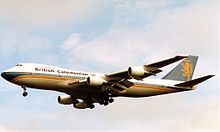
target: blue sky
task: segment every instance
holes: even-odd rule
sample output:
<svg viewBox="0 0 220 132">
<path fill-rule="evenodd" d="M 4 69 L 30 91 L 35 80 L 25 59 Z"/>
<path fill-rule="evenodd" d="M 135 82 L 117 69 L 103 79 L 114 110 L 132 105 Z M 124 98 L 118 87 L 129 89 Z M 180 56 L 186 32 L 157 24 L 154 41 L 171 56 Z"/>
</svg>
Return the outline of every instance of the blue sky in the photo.
<svg viewBox="0 0 220 132">
<path fill-rule="evenodd" d="M 111 131 L 173 131 L 219 131 L 220 113 L 220 107 L 219 72 L 218 67 L 220 66 L 219 23 L 219 4 L 218 0 L 163 0 L 155 1 L 151 0 L 141 1 L 98 1 L 82 0 L 78 2 L 73 1 L 47 0 L 42 1 L 28 0 L 14 1 L 16 0 L 1 0 L 0 3 L 0 72 L 13 66 L 17 63 L 22 62 L 40 63 L 78 70 L 100 72 L 107 73 L 127 68 L 132 65 L 140 65 L 164 59 L 178 54 L 185 55 L 191 54 L 200 56 L 194 76 L 197 77 L 209 74 L 216 74 L 215 77 L 200 85 L 198 89 L 194 91 L 139 99 L 117 98 L 115 102 L 107 107 L 98 106 L 93 110 L 81 110 L 73 109 L 72 106 L 62 106 L 57 103 L 57 96 L 62 95 L 61 93 L 28 89 L 29 94 L 27 98 L 21 97 L 22 89 L 1 79 L 0 87 L 0 131 L 48 130 L 85 131 L 102 131 L 106 130 Z M 159 78 L 166 74 L 174 65 L 164 68 L 164 72 L 157 76 Z"/>
</svg>

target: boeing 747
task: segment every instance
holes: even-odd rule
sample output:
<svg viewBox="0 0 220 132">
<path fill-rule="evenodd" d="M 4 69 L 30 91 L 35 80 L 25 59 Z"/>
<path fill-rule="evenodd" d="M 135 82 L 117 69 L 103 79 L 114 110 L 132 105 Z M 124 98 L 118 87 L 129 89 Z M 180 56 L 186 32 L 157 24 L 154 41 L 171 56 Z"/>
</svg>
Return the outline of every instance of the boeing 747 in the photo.
<svg viewBox="0 0 220 132">
<path fill-rule="evenodd" d="M 61 92 L 67 95 L 58 96 L 58 102 L 61 104 L 68 105 L 72 104 L 74 108 L 82 109 L 91 108 L 91 109 L 95 107 L 94 103 L 98 103 L 105 106 L 113 102 L 115 97 L 146 97 L 164 94 L 194 90 L 198 84 L 214 76 L 215 75 L 209 75 L 198 78 L 192 80 L 192 76 L 197 62 L 198 56 L 175 56 L 175 57 L 154 63 L 141 66 L 133 66 L 121 71 L 113 73 L 107 74 L 96 73 L 76 71 L 45 65 L 40 64 L 24 63 L 17 64 L 16 66 L 2 72 L 1 75 L 3 78 L 10 82 L 20 86 L 23 90 L 23 96 L 27 96 L 27 88 L 32 88 L 46 90 L 51 90 Z M 183 61 L 161 79 L 153 79 L 147 78 L 150 76 L 155 75 L 162 72 L 161 68 L 178 61 L 183 59 Z"/>
</svg>

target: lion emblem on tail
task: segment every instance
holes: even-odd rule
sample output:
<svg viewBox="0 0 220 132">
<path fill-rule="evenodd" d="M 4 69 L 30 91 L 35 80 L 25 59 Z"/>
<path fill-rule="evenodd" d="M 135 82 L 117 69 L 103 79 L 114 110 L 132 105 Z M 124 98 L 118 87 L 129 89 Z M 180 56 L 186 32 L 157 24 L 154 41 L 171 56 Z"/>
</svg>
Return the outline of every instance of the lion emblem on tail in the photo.
<svg viewBox="0 0 220 132">
<path fill-rule="evenodd" d="M 182 66 L 182 76 L 187 78 L 187 80 L 188 82 L 191 78 L 193 70 L 193 63 L 188 59 L 187 59 L 183 61 Z"/>
</svg>

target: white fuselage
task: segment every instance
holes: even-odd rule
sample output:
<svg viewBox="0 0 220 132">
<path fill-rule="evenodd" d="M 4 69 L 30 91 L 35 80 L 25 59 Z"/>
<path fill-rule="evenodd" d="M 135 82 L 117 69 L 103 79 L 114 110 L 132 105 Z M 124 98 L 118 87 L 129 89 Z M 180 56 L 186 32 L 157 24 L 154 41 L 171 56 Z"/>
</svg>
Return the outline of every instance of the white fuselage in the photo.
<svg viewBox="0 0 220 132">
<path fill-rule="evenodd" d="M 22 63 L 14 67 L 3 72 L 2 76 L 7 80 L 13 83 L 21 86 L 39 89 L 48 90 L 52 90 L 62 92 L 68 91 L 72 86 L 68 84 L 72 83 L 87 79 L 87 77 L 93 76 L 97 77 L 101 77 L 101 78 L 105 76 L 105 74 L 86 72 L 76 71 L 44 65 L 38 64 Z M 140 81 L 140 80 L 131 79 L 128 81 L 130 81 L 135 84 L 134 85 L 126 89 L 123 94 L 119 95 L 121 96 L 130 97 L 144 97 L 163 94 L 182 91 L 184 90 L 180 90 L 173 85 L 177 84 L 182 82 L 180 81 L 167 80 L 159 79 L 151 79 L 147 78 Z M 80 89 L 79 89 L 75 91 L 80 91 Z M 75 92 L 74 90 L 71 92 Z M 88 90 L 89 91 L 92 89 Z M 98 89 L 93 89 L 96 90 Z"/>
</svg>

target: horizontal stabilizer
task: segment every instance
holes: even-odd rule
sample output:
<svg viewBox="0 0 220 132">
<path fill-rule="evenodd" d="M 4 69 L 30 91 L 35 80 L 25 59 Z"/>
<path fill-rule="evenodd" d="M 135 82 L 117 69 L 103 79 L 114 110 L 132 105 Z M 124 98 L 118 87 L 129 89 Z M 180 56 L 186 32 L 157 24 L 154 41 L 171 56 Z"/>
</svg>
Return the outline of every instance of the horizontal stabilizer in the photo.
<svg viewBox="0 0 220 132">
<path fill-rule="evenodd" d="M 209 75 L 202 77 L 192 80 L 188 81 L 178 84 L 174 85 L 176 86 L 185 87 L 192 87 L 210 78 L 214 76 L 215 75 Z"/>
</svg>

